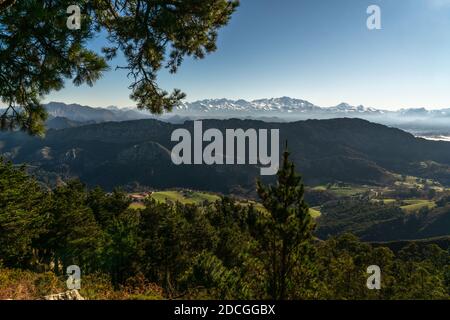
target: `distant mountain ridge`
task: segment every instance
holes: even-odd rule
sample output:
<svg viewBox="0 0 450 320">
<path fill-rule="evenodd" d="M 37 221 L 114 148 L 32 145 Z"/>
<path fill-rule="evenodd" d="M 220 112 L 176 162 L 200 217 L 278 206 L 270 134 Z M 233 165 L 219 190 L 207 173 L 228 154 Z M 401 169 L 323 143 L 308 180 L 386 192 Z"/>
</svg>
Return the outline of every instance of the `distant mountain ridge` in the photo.
<svg viewBox="0 0 450 320">
<path fill-rule="evenodd" d="M 358 106 L 352 106 L 346 103 L 342 103 L 336 106 L 326 108 L 315 105 L 305 100 L 297 99 L 286 97 L 280 97 L 282 98 L 261 99 L 250 101 L 243 100 L 215 99 L 209 99 L 188 103 L 184 103 L 175 109 L 175 113 L 180 112 L 214 112 L 218 113 L 229 112 L 250 112 L 301 113 L 309 112 L 316 113 L 362 113 L 377 114 L 388 112 L 371 108 L 366 108 L 362 105 Z"/>
<path fill-rule="evenodd" d="M 173 112 L 165 115 L 197 115 L 214 114 L 218 115 L 237 112 L 237 115 L 243 115 L 243 113 L 257 113 L 261 114 L 268 113 L 273 113 L 281 115 L 286 114 L 301 114 L 308 113 L 315 114 L 364 115 L 401 115 L 407 117 L 450 117 L 450 108 L 445 108 L 438 110 L 428 110 L 425 108 L 409 108 L 392 111 L 366 107 L 362 105 L 354 106 L 344 102 L 335 106 L 327 107 L 318 106 L 305 100 L 297 99 L 286 97 L 279 98 L 261 99 L 250 101 L 243 100 L 217 99 L 208 99 L 191 102 L 185 102 L 174 108 Z M 120 121 L 150 118 L 155 117 L 146 111 L 141 111 L 135 108 L 120 108 L 115 106 L 111 106 L 106 108 L 97 108 L 75 104 L 67 104 L 59 102 L 52 102 L 45 105 L 47 111 L 53 117 L 65 117 L 71 120 L 80 121 Z"/>
<path fill-rule="evenodd" d="M 175 113 L 182 112 L 232 112 L 236 111 L 253 112 L 299 113 L 311 112 L 314 113 L 329 113 L 352 114 L 381 115 L 379 114 L 393 114 L 409 116 L 441 116 L 450 117 L 450 108 L 438 110 L 428 110 L 425 108 L 416 108 L 400 109 L 396 111 L 392 111 L 367 107 L 362 105 L 354 106 L 347 103 L 343 102 L 335 106 L 327 107 L 319 106 L 305 100 L 286 97 L 261 99 L 250 101 L 243 100 L 217 99 L 208 99 L 192 102 L 184 103 L 175 109 Z"/>
<path fill-rule="evenodd" d="M 331 107 L 321 107 L 305 100 L 282 97 L 281 98 L 261 99 L 251 101 L 223 99 L 207 99 L 194 102 L 186 102 L 175 108 L 172 112 L 161 115 L 153 115 L 146 111 L 142 111 L 135 108 L 121 108 L 114 106 L 103 108 L 96 108 L 74 104 L 68 104 L 53 102 L 45 105 L 51 119 L 56 118 L 65 118 L 70 122 L 67 127 L 72 127 L 74 123 L 80 125 L 113 121 L 122 121 L 146 119 L 156 119 L 172 123 L 182 123 L 186 121 L 197 119 L 228 119 L 233 118 L 261 120 L 267 122 L 288 122 L 312 119 L 359 118 L 378 123 L 399 128 L 420 136 L 450 136 L 450 108 L 437 110 L 428 110 L 424 108 L 411 108 L 392 111 L 376 109 L 362 106 L 353 106 L 346 103 L 342 103 Z M 56 126 L 48 123 L 48 128 L 60 129 L 64 128 L 62 121 Z"/>
<path fill-rule="evenodd" d="M 51 119 L 54 118 L 65 118 L 73 121 L 84 122 L 97 122 L 120 121 L 144 119 L 144 118 L 150 118 L 137 110 L 129 109 L 123 109 L 110 107 L 108 108 L 96 108 L 88 106 L 84 106 L 77 104 L 68 104 L 57 102 L 51 102 L 44 105 Z"/>
</svg>

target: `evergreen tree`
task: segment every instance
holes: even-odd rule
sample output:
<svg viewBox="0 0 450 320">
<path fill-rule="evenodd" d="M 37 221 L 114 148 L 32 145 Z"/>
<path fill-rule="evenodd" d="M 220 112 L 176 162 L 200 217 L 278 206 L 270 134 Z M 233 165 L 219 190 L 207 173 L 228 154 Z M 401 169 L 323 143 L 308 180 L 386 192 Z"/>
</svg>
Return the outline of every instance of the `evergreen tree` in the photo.
<svg viewBox="0 0 450 320">
<path fill-rule="evenodd" d="M 65 79 L 72 79 L 75 85 L 87 84 L 92 86 L 108 67 L 107 61 L 113 59 L 120 50 L 126 60 L 126 65 L 118 67 L 129 71 L 131 96 L 137 103 L 138 107 L 156 113 L 170 110 L 186 96 L 177 88 L 170 94 L 160 88 L 157 83 L 157 73 L 164 67 L 175 73 L 185 57 L 204 58 L 206 54 L 215 51 L 218 29 L 227 24 L 238 4 L 238 0 L 185 0 L 181 1 L 163 0 L 43 0 L 11 1 L 0 1 L 0 97 L 7 107 L 0 117 L 1 130 L 21 129 L 31 134 L 43 134 L 46 113 L 40 102 L 41 97 L 52 91 L 63 88 Z M 70 30 L 66 25 L 68 17 L 66 10 L 71 5 L 79 5 L 82 15 L 81 30 Z M 109 44 L 103 49 L 104 57 L 87 48 L 88 41 L 105 30 Z"/>
<path fill-rule="evenodd" d="M 86 42 L 93 37 L 95 28 L 91 14 L 84 17 L 81 30 L 69 30 L 66 25 L 68 16 L 65 12 L 70 5 L 78 5 L 87 12 L 87 1 L 60 0 L 56 1 L 15 1 L 0 11 L 0 97 L 7 107 L 0 116 L 0 129 L 5 130 L 21 129 L 31 134 L 43 135 L 46 112 L 40 103 L 40 98 L 51 91 L 63 88 L 65 79 L 70 78 L 77 85 L 84 83 L 92 85 L 107 68 L 106 60 L 85 47 Z"/>
<path fill-rule="evenodd" d="M 9 7 L 10 6 L 15 3 L 16 0 L 0 0 L 0 11 L 5 9 Z"/>
<path fill-rule="evenodd" d="M 115 189 L 112 193 L 108 194 L 103 191 L 99 186 L 88 192 L 87 197 L 87 204 L 91 209 L 98 224 L 104 229 L 117 217 L 121 214 L 128 209 L 132 201 L 127 194 L 123 191 L 119 189 Z"/>
<path fill-rule="evenodd" d="M 139 235 L 139 231 L 140 215 L 138 211 L 129 209 L 118 215 L 112 217 L 106 230 L 108 241 L 104 248 L 102 258 L 103 269 L 110 274 L 114 286 L 122 284 L 129 278 L 141 271 L 141 257 L 143 254 L 142 245 L 142 240 Z"/>
<path fill-rule="evenodd" d="M 44 230 L 45 224 L 45 219 L 43 213 L 42 204 L 47 196 L 41 189 L 35 180 L 27 175 L 25 171 L 25 167 L 15 167 L 11 162 L 5 162 L 0 157 L 0 259 L 6 266 L 27 267 L 31 265 L 34 257 L 32 244 Z"/>
<path fill-rule="evenodd" d="M 53 262 L 55 273 L 64 272 L 68 265 L 75 264 L 79 266 L 86 272 L 90 270 L 94 271 L 99 268 L 101 262 L 99 261 L 100 253 L 103 249 L 105 244 L 105 234 L 97 223 L 91 209 L 86 205 L 87 193 L 85 187 L 81 182 L 74 180 L 53 190 L 51 208 L 49 209 L 50 219 L 46 236 L 46 247 L 50 249 L 52 253 Z"/>
<path fill-rule="evenodd" d="M 450 297 L 450 264 L 444 268 L 444 283 L 446 287 L 447 291 L 447 296 Z M 449 257 L 450 259 L 450 254 Z"/>
<path fill-rule="evenodd" d="M 277 185 L 265 186 L 258 179 L 257 186 L 257 191 L 263 205 L 268 212 L 262 219 L 259 232 L 261 257 L 264 261 L 268 279 L 268 293 L 271 299 L 286 299 L 291 285 L 291 277 L 293 269 L 306 250 L 312 238 L 312 233 L 315 226 L 304 199 L 304 188 L 301 177 L 296 173 L 294 164 L 289 161 L 289 152 L 285 150 L 281 167 L 277 174 Z"/>
</svg>

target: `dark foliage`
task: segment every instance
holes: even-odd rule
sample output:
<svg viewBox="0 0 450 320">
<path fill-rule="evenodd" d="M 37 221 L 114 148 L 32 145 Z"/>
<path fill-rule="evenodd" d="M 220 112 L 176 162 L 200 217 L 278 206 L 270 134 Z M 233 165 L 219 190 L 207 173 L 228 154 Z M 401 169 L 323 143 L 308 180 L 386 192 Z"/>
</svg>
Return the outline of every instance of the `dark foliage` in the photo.
<svg viewBox="0 0 450 320">
<path fill-rule="evenodd" d="M 136 296 L 129 292 L 125 296 L 131 298 L 199 298 L 234 299 L 449 299 L 449 273 L 450 253 L 433 244 L 408 242 L 395 252 L 382 244 L 372 245 L 362 242 L 353 235 L 346 234 L 323 241 L 314 240 L 311 235 L 313 224 L 303 200 L 303 186 L 286 154 L 276 185 L 257 187 L 267 211 L 258 211 L 250 204 L 243 205 L 228 197 L 203 206 L 147 201 L 145 209 L 133 210 L 128 208 L 130 203 L 126 194 L 119 190 L 107 194 L 99 188 L 89 191 L 78 180 L 63 184 L 49 192 L 43 192 L 33 178 L 26 175 L 23 168 L 16 168 L 10 163 L 0 162 L 0 262 L 3 268 L 18 268 L 35 272 L 50 271 L 57 275 L 63 274 L 67 265 L 75 264 L 81 267 L 87 288 L 86 294 L 93 296 L 90 279 L 102 273 L 106 277 L 101 286 L 104 298 L 115 297 L 114 292 L 131 285 L 141 294 Z M 373 291 L 366 288 L 367 268 L 371 265 L 379 265 L 382 271 L 382 289 Z M 38 288 L 43 292 L 57 287 L 49 274 L 41 274 Z M 0 279 L 6 283 L 15 283 L 11 271 L 0 269 Z M 375 210 L 375 215 L 389 217 L 390 211 L 380 208 Z M 358 204 L 344 208 L 360 208 Z M 162 292 L 152 288 L 162 287 Z M 361 224 L 365 224 L 364 215 Z"/>
</svg>

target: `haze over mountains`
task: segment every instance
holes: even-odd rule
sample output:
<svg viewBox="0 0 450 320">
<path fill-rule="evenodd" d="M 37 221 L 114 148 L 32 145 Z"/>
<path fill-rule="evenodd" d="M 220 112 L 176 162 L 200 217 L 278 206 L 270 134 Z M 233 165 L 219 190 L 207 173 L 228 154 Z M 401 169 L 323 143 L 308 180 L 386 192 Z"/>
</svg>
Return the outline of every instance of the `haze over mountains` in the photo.
<svg viewBox="0 0 450 320">
<path fill-rule="evenodd" d="M 226 119 L 230 118 L 257 119 L 269 122 L 285 122 L 310 119 L 326 119 L 347 117 L 365 119 L 370 121 L 400 128 L 415 134 L 432 137 L 441 136 L 450 136 L 450 108 L 437 110 L 428 110 L 424 108 L 412 108 L 395 111 L 381 110 L 360 105 L 354 106 L 344 103 L 331 107 L 321 107 L 304 100 L 282 97 L 283 98 L 261 99 L 252 101 L 221 99 L 212 99 L 183 103 L 172 112 L 161 116 L 152 115 L 147 112 L 138 110 L 134 108 L 120 108 L 116 107 L 96 108 L 74 104 L 69 105 L 52 102 L 46 105 L 50 118 L 48 124 L 50 128 L 60 128 L 64 126 L 63 119 L 54 120 L 54 118 L 64 118 L 72 122 L 67 122 L 67 127 L 71 127 L 85 123 L 95 123 L 111 121 L 122 121 L 154 118 L 174 123 L 181 123 L 186 120 L 199 119 Z"/>
</svg>

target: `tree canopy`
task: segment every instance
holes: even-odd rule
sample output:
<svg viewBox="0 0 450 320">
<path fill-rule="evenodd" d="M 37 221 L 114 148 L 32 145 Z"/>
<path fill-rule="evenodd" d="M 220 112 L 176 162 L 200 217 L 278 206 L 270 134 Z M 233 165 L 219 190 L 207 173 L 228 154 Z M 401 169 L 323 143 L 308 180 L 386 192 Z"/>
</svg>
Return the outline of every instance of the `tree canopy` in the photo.
<svg viewBox="0 0 450 320">
<path fill-rule="evenodd" d="M 217 49 L 216 44 L 219 28 L 227 24 L 238 5 L 239 0 L 69 0 L 40 0 L 14 1 L 6 0 L 0 2 L 0 97 L 6 105 L 0 116 L 2 130 L 11 130 L 20 129 L 32 134 L 44 134 L 46 113 L 40 102 L 42 97 L 54 90 L 62 89 L 66 80 L 71 79 L 75 85 L 87 84 L 92 86 L 109 67 L 108 63 L 120 53 L 126 58 L 126 65 L 115 67 L 127 70 L 130 81 L 131 99 L 137 102 L 137 107 L 155 113 L 169 111 L 180 102 L 186 95 L 176 88 L 170 93 L 160 88 L 157 82 L 157 74 L 162 68 L 166 68 L 172 73 L 176 72 L 186 56 L 190 56 L 200 59 Z M 72 5 L 78 5 L 81 11 L 81 30 L 70 30 L 67 26 L 67 8 Z M 105 34 L 109 44 L 103 48 L 101 54 L 88 48 L 89 41 L 99 34 Z"/>
<path fill-rule="evenodd" d="M 130 207 L 129 195 L 119 189 L 108 194 L 99 188 L 89 189 L 78 181 L 67 181 L 52 189 L 45 188 L 25 172 L 25 167 L 18 167 L 0 159 L 0 299 L 17 298 L 28 287 L 30 294 L 27 298 L 36 298 L 58 292 L 54 284 L 66 282 L 65 272 L 68 265 L 78 265 L 82 271 L 81 294 L 91 299 L 120 297 L 127 299 L 270 299 L 450 299 L 450 252 L 447 244 L 436 245 L 433 240 L 378 243 L 361 242 L 355 235 L 347 234 L 320 240 L 314 237 L 314 220 L 309 216 L 307 206 L 303 200 L 303 185 L 286 153 L 275 184 L 268 185 L 258 184 L 257 189 L 261 202 L 244 202 L 228 197 L 201 204 L 186 204 L 157 200 L 149 196 L 140 208 Z M 380 290 L 369 290 L 366 285 L 368 277 L 367 266 L 378 265 L 382 273 Z M 30 285 L 29 277 L 35 279 Z"/>
</svg>

